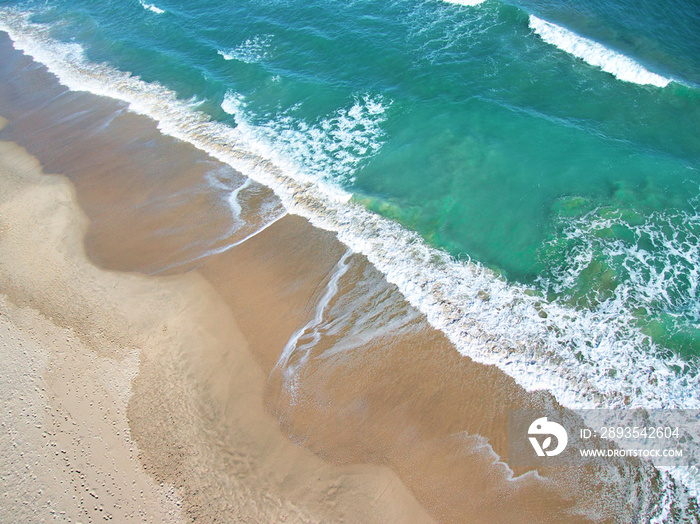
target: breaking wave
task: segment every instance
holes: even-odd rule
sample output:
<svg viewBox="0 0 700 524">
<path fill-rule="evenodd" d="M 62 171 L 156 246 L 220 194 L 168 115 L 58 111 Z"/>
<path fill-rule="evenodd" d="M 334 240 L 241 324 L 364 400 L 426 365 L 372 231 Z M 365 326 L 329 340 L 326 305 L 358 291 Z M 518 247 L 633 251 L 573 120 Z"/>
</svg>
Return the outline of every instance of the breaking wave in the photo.
<svg viewBox="0 0 700 524">
<path fill-rule="evenodd" d="M 613 75 L 620 80 L 645 85 L 653 85 L 659 87 L 666 87 L 672 80 L 649 71 L 640 64 L 628 57 L 606 47 L 601 44 L 578 35 L 569 30 L 549 22 L 530 15 L 529 24 L 533 31 L 545 41 L 574 56 Z"/>
<path fill-rule="evenodd" d="M 273 160 L 288 171 L 295 172 L 297 177 L 305 177 L 308 181 L 308 174 L 312 175 L 311 180 L 331 182 L 337 186 L 352 182 L 353 175 L 364 161 L 378 152 L 382 144 L 383 131 L 381 125 L 386 119 L 385 112 L 390 104 L 381 96 L 356 96 L 350 107 L 341 108 L 312 124 L 295 117 L 297 105 L 279 114 L 258 116 L 248 110 L 244 97 L 229 90 L 221 106 L 224 111 L 234 116 L 240 132 L 250 138 L 257 146 L 255 152 Z M 328 191 L 337 192 L 332 186 L 327 186 Z M 344 199 L 348 199 L 349 195 L 345 194 Z"/>
<path fill-rule="evenodd" d="M 246 63 L 256 63 L 262 61 L 266 56 L 272 41 L 272 35 L 260 35 L 247 39 L 238 46 L 228 50 L 218 50 L 218 54 L 226 60 L 237 60 Z"/>
<path fill-rule="evenodd" d="M 145 9 L 150 11 L 156 14 L 162 14 L 166 12 L 164 10 L 157 7 L 155 5 L 146 3 L 141 0 L 139 0 L 140 5 Z"/>
</svg>

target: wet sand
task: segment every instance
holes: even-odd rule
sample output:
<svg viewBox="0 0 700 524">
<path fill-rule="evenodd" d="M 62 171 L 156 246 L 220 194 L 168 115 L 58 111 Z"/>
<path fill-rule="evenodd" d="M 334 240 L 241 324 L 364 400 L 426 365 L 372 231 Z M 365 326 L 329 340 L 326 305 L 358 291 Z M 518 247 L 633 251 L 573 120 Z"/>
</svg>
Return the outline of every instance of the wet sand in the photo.
<svg viewBox="0 0 700 524">
<path fill-rule="evenodd" d="M 91 521 L 106 519 L 118 522 L 242 521 L 275 522 L 354 521 L 356 516 L 367 522 L 405 521 L 431 522 L 415 500 L 389 469 L 370 466 L 332 466 L 286 439 L 262 404 L 264 377 L 233 317 L 209 284 L 196 273 L 158 278 L 100 270 L 87 260 L 82 246 L 87 220 L 75 203 L 71 183 L 63 177 L 43 175 L 36 160 L 14 143 L 0 142 L 0 290 L 0 343 L 2 371 L 3 430 L 0 434 L 2 446 L 2 521 Z"/>
<path fill-rule="evenodd" d="M 82 393 L 100 412 L 120 408 L 96 434 L 111 439 L 116 430 L 131 452 L 127 460 L 105 455 L 112 467 L 91 463 L 82 468 L 110 476 L 110 494 L 134 478 L 153 491 L 148 517 L 205 522 L 245 520 L 351 522 L 536 522 L 628 521 L 653 499 L 635 479 L 637 465 L 625 463 L 547 468 L 536 474 L 510 470 L 506 464 L 508 411 L 520 408 L 557 406 L 549 393 L 525 391 L 500 370 L 465 359 L 361 255 L 349 254 L 333 234 L 313 228 L 305 219 L 288 214 L 234 248 L 208 255 L 246 235 L 235 224 L 241 217 L 252 229 L 276 199 L 270 190 L 253 183 L 242 193 L 239 219 L 211 183 L 212 175 L 232 191 L 246 178 L 189 145 L 159 134 L 154 121 L 126 112 L 124 104 L 84 93 L 69 92 L 28 58 L 12 50 L 8 38 L 0 37 L 0 113 L 9 120 L 0 137 L 18 143 L 39 161 L 44 171 L 68 177 L 40 176 L 35 165 L 28 180 L 9 177 L 8 187 L 55 187 L 37 205 L 22 201 L 37 216 L 12 218 L 29 232 L 31 224 L 62 223 L 71 235 L 42 232 L 49 253 L 39 257 L 27 234 L 18 236 L 12 249 L 0 246 L 0 253 L 23 256 L 2 263 L 2 295 L 8 308 L 40 316 L 52 329 L 70 331 L 80 342 L 73 358 L 71 339 L 55 348 L 52 342 L 41 343 L 42 359 L 72 371 L 40 400 L 51 403 L 78 393 L 60 388 L 101 358 L 123 376 L 119 400 Z M 47 380 L 45 366 L 24 361 L 36 383 Z M 5 143 L 23 163 L 32 161 L 19 147 Z M 71 435 L 72 451 L 79 458 L 85 447 Z M 50 506 L 38 500 L 30 506 L 46 516 Z M 92 420 L 91 410 L 79 408 L 74 416 Z M 112 384 L 111 373 L 103 372 L 97 383 Z M 6 341 L 4 351 L 14 355 L 18 344 Z M 128 512 L 143 507 L 132 496 Z M 56 431 L 46 420 L 36 430 Z M 21 325 L 12 312 L 8 327 Z M 68 358 L 84 360 L 67 366 Z"/>
</svg>

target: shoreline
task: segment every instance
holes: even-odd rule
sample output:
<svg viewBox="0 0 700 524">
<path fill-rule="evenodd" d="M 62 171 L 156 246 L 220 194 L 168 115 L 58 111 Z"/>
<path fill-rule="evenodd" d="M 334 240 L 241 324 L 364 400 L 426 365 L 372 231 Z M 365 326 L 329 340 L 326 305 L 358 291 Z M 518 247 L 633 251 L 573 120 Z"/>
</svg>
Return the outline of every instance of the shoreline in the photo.
<svg viewBox="0 0 700 524">
<path fill-rule="evenodd" d="M 457 261 L 391 220 L 385 219 L 354 203 L 341 202 L 325 190 L 319 191 L 294 170 L 285 170 L 286 160 L 280 157 L 273 146 L 258 137 L 255 130 L 246 125 L 233 128 L 214 121 L 177 98 L 176 93 L 156 83 L 150 83 L 105 65 L 87 62 L 71 45 L 58 43 L 47 36 L 45 27 L 30 24 L 20 15 L 11 12 L 4 27 L 14 35 L 18 47 L 37 57 L 70 90 L 65 98 L 72 98 L 77 92 L 88 91 L 116 111 L 142 115 L 154 120 L 164 136 L 182 140 L 185 144 L 265 185 L 290 212 L 308 219 L 316 228 L 335 232 L 342 243 L 364 256 L 400 289 L 407 301 L 425 315 L 430 325 L 446 334 L 459 353 L 483 364 L 495 365 L 529 391 L 546 389 L 570 409 L 640 405 L 648 408 L 665 406 L 689 409 L 700 406 L 694 387 L 700 378 L 694 371 L 678 373 L 673 363 L 660 358 L 647 348 L 648 337 L 636 327 L 633 313 L 624 308 L 612 312 L 583 310 L 548 301 L 528 287 L 506 282 L 481 264 Z M 631 373 L 619 374 L 618 369 L 631 369 Z M 183 227 L 203 222 L 195 219 Z"/>
<path fill-rule="evenodd" d="M 389 470 L 373 466 L 333 467 L 286 440 L 262 405 L 262 378 L 233 319 L 206 282 L 195 273 L 159 278 L 103 271 L 89 264 L 82 250 L 82 238 L 88 222 L 73 201 L 73 192 L 66 178 L 42 174 L 37 162 L 13 143 L 0 142 L 2 234 L 0 238 L 0 325 L 2 329 L 4 422 L 3 447 L 16 451 L 3 457 L 4 519 L 114 519 L 119 522 L 182 522 L 191 520 L 242 517 L 274 521 L 311 521 L 342 520 L 342 514 L 364 515 L 364 521 L 432 522 Z M 227 408 L 237 411 L 241 421 L 232 447 L 241 463 L 218 466 L 216 447 L 206 432 L 221 431 L 215 406 L 203 421 L 191 416 L 209 406 L 204 401 L 212 397 L 200 376 L 192 378 L 191 369 L 183 369 L 182 351 L 190 358 L 224 360 L 235 377 Z M 309 492 L 286 491 L 265 478 L 278 463 L 287 463 L 286 475 Z M 324 504 L 324 492 L 334 489 L 342 491 L 331 504 Z M 35 265 L 26 259 L 41 252 L 43 262 Z M 219 493 L 194 496 L 217 485 Z M 181 457 L 175 461 L 171 449 L 180 449 Z M 178 424 L 162 427 L 165 417 Z M 16 389 L 20 397 L 7 397 Z"/>
<path fill-rule="evenodd" d="M 607 471 L 545 470 L 515 478 L 505 463 L 508 409 L 557 404 L 549 393 L 527 391 L 496 367 L 480 364 L 460 355 L 445 335 L 435 329 L 363 255 L 352 254 L 341 265 L 345 248 L 333 233 L 314 227 L 304 218 L 287 214 L 233 249 L 187 263 L 205 247 L 225 243 L 236 219 L 254 220 L 275 198 L 271 191 L 255 183 L 238 201 L 243 214 L 236 218 L 205 182 L 211 173 L 238 188 L 243 176 L 186 143 L 162 135 L 150 119 L 126 112 L 124 104 L 89 94 L 67 91 L 19 52 L 10 51 L 16 70 L 12 90 L 0 92 L 1 107 L 16 116 L 3 132 L 37 157 L 46 171 L 65 174 L 73 184 L 76 200 L 90 221 L 84 227 L 86 256 L 110 275 L 117 271 L 154 273 L 183 260 L 164 276 L 127 275 L 154 289 L 124 291 L 127 306 L 137 312 L 150 303 L 155 310 L 111 330 L 111 339 L 93 325 L 87 339 L 100 348 L 106 339 L 129 346 L 131 331 L 146 332 L 138 369 L 127 408 L 129 427 L 145 468 L 159 483 L 174 485 L 189 519 L 234 515 L 238 508 L 265 506 L 241 479 L 254 479 L 275 495 L 271 510 L 298 511 L 297 521 L 323 514 L 328 520 L 395 521 L 529 521 L 547 516 L 549 521 L 583 522 L 638 509 L 625 506 L 632 488 Z M 93 311 L 114 299 L 110 290 L 87 293 Z M 299 332 L 291 362 L 279 357 Z M 181 281 L 183 287 L 171 292 L 156 285 Z"/>
</svg>

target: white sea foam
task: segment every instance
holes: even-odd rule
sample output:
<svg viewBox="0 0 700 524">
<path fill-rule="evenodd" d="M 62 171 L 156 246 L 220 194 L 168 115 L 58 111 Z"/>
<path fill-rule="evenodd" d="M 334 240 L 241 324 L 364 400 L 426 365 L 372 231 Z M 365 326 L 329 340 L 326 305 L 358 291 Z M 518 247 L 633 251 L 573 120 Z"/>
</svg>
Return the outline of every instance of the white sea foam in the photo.
<svg viewBox="0 0 700 524">
<path fill-rule="evenodd" d="M 253 138 L 253 144 L 264 144 L 253 151 L 265 156 L 287 171 L 295 172 L 295 177 L 314 182 L 321 180 L 333 184 L 325 186 L 327 191 L 335 193 L 343 200 L 348 200 L 350 195 L 338 190 L 338 185 L 352 181 L 353 175 L 362 163 L 381 148 L 384 133 L 380 125 L 386 120 L 385 112 L 390 104 L 383 97 L 366 95 L 356 97 L 350 107 L 340 108 L 333 113 L 310 124 L 295 117 L 298 105 L 279 114 L 257 117 L 247 109 L 244 97 L 229 91 L 221 105 L 222 109 L 235 117 L 239 129 L 247 136 Z"/>
<path fill-rule="evenodd" d="M 358 265 L 353 266 L 354 272 L 350 272 L 351 284 L 342 284 L 343 294 L 337 294 L 327 308 L 325 324 L 315 328 L 323 332 L 325 351 L 315 356 L 320 359 L 330 358 L 341 353 L 351 352 L 372 342 L 382 348 L 382 340 L 394 341 L 406 334 L 423 331 L 422 315 L 413 308 L 407 308 L 402 304 L 400 293 L 377 272 L 371 265 Z M 362 275 L 356 271 L 362 267 Z"/>
<path fill-rule="evenodd" d="M 140 5 L 145 9 L 157 14 L 161 14 L 165 13 L 165 11 L 155 6 L 156 5 L 146 3 L 141 0 L 139 0 Z"/>
<path fill-rule="evenodd" d="M 241 216 L 242 207 L 239 201 L 239 197 L 241 192 L 248 187 L 249 187 L 252 181 L 251 179 L 246 179 L 244 183 L 240 186 L 233 190 L 229 196 L 228 200 L 233 214 L 234 221 L 241 222 Z"/>
<path fill-rule="evenodd" d="M 287 211 L 277 197 L 273 194 L 261 200 L 258 194 L 254 200 L 256 204 L 255 209 L 250 209 L 248 200 L 244 195 L 252 196 L 262 187 L 250 178 L 246 178 L 234 188 L 235 182 L 231 180 L 230 173 L 215 170 L 207 173 L 206 178 L 210 186 L 223 195 L 228 193 L 227 201 L 231 212 L 231 225 L 228 230 L 216 239 L 209 240 L 208 245 L 202 249 L 200 254 L 186 260 L 181 260 L 162 269 L 162 271 L 189 264 L 213 255 L 219 254 L 243 243 L 271 226 L 286 215 Z"/>
<path fill-rule="evenodd" d="M 529 22 L 530 27 L 545 41 L 577 57 L 594 66 L 598 67 L 624 81 L 645 85 L 652 85 L 660 87 L 664 87 L 669 84 L 671 80 L 648 70 L 631 58 L 605 47 L 601 44 L 578 35 L 567 29 L 530 15 Z"/>
<path fill-rule="evenodd" d="M 235 129 L 213 121 L 176 98 L 174 92 L 103 65 L 88 63 L 70 47 L 50 39 L 44 26 L 29 23 L 27 17 L 8 9 L 1 10 L 0 27 L 9 33 L 17 47 L 47 66 L 66 87 L 124 100 L 132 111 L 152 117 L 165 134 L 185 140 L 255 180 L 273 189 L 288 211 L 306 217 L 316 226 L 334 232 L 352 251 L 364 254 L 434 327 L 443 331 L 461 353 L 480 363 L 495 364 L 528 390 L 548 389 L 562 405 L 573 408 L 640 406 L 652 408 L 700 408 L 700 375 L 679 358 L 661 359 L 652 341 L 635 327 L 633 317 L 622 305 L 613 302 L 592 311 L 576 310 L 544 299 L 530 288 L 508 283 L 477 263 L 457 261 L 442 251 L 430 247 L 419 236 L 353 202 L 337 198 L 295 168 L 287 170 L 294 162 L 275 161 L 281 157 L 264 126 L 238 125 Z M 369 102 L 367 112 L 375 111 Z"/>
<path fill-rule="evenodd" d="M 565 294 L 574 289 L 582 274 L 595 261 L 603 262 L 619 275 L 613 293 L 617 302 L 629 310 L 643 307 L 648 311 L 664 311 L 672 324 L 693 326 L 700 329 L 700 216 L 696 213 L 677 212 L 653 213 L 645 218 L 643 222 L 631 224 L 623 218 L 621 213 L 608 210 L 595 210 L 582 217 L 560 219 L 561 233 L 556 241 L 550 244 L 550 250 L 566 251 L 556 253 L 555 258 L 565 261 L 560 267 L 554 267 L 540 283 L 546 289 L 558 294 Z M 627 238 L 610 239 L 609 232 L 615 230 L 627 232 Z"/>
<path fill-rule="evenodd" d="M 347 271 L 349 267 L 348 261 L 353 252 L 348 249 L 337 263 L 326 286 L 324 293 L 316 305 L 314 317 L 292 335 L 283 349 L 276 365 L 284 371 L 285 383 L 291 394 L 292 402 L 296 401 L 296 381 L 298 377 L 296 371 L 307 362 L 312 349 L 318 344 L 324 330 L 324 316 L 331 301 L 337 294 L 339 281 Z M 294 362 L 289 361 L 294 355 Z"/>
<path fill-rule="evenodd" d="M 272 41 L 272 35 L 258 35 L 250 39 L 247 39 L 238 46 L 228 50 L 219 50 L 218 54 L 222 56 L 225 60 L 237 60 L 246 63 L 256 63 L 262 61 L 266 56 Z"/>
</svg>

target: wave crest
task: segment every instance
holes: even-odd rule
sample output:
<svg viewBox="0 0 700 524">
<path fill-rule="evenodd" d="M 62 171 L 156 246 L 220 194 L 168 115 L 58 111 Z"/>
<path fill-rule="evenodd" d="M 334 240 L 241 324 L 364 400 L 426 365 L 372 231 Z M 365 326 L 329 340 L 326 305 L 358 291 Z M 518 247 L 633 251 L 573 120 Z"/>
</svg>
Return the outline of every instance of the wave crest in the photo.
<svg viewBox="0 0 700 524">
<path fill-rule="evenodd" d="M 649 71 L 631 58 L 605 47 L 601 44 L 578 35 L 567 29 L 530 15 L 529 22 L 529 27 L 546 42 L 583 60 L 589 64 L 600 68 L 621 80 L 642 85 L 653 85 L 659 87 L 666 87 L 672 80 Z"/>
<path fill-rule="evenodd" d="M 156 14 L 162 14 L 166 12 L 164 10 L 157 7 L 155 5 L 146 3 L 141 0 L 139 0 L 140 5 L 145 9 L 150 11 Z"/>
<path fill-rule="evenodd" d="M 228 61 L 233 60 L 237 60 L 248 64 L 255 63 L 262 61 L 266 56 L 272 40 L 272 35 L 258 35 L 252 38 L 247 39 L 238 46 L 228 50 L 217 50 L 218 54 Z"/>
</svg>

